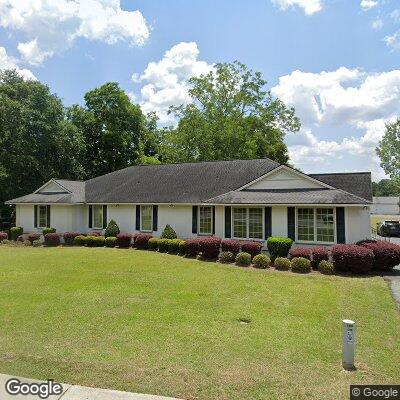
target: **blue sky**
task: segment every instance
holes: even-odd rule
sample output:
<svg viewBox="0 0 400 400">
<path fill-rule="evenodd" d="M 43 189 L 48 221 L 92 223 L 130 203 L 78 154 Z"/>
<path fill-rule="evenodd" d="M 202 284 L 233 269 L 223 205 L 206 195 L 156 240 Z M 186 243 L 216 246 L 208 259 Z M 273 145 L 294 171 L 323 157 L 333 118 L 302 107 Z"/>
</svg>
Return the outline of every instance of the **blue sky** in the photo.
<svg viewBox="0 0 400 400">
<path fill-rule="evenodd" d="M 166 113 L 168 105 L 189 102 L 186 83 L 189 76 L 207 72 L 215 62 L 239 60 L 255 70 L 261 71 L 273 93 L 295 109 L 302 122 L 302 131 L 286 138 L 293 163 L 307 172 L 371 170 L 377 180 L 384 176 L 374 150 L 384 131 L 384 124 L 400 115 L 400 2 L 396 0 L 222 0 L 170 1 L 84 0 L 27 0 L 21 3 L 10 0 L 0 0 L 0 68 L 18 67 L 25 76 L 34 77 L 48 84 L 67 104 L 82 103 L 85 92 L 108 81 L 117 81 L 145 111 L 156 111 L 165 125 L 172 122 Z"/>
</svg>

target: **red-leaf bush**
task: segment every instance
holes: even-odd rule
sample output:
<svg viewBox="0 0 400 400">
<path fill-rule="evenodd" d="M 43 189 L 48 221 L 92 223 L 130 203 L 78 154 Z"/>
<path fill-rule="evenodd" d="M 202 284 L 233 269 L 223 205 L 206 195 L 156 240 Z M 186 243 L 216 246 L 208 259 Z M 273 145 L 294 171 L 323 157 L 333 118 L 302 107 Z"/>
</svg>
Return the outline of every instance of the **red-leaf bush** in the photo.
<svg viewBox="0 0 400 400">
<path fill-rule="evenodd" d="M 134 242 L 133 246 L 138 249 L 147 249 L 148 247 L 148 242 L 153 236 L 150 234 L 136 234 L 134 240 Z"/>
<path fill-rule="evenodd" d="M 29 240 L 32 244 L 35 240 L 39 240 L 41 235 L 40 233 L 34 232 L 29 234 L 28 235 L 27 240 Z"/>
<path fill-rule="evenodd" d="M 365 241 L 360 245 L 373 251 L 374 255 L 374 259 L 373 268 L 376 270 L 389 270 L 400 264 L 400 246 L 396 244 L 383 241 Z"/>
<path fill-rule="evenodd" d="M 222 240 L 221 245 L 222 251 L 229 251 L 236 255 L 240 252 L 241 244 L 241 242 L 237 240 Z"/>
<path fill-rule="evenodd" d="M 56 233 L 46 233 L 48 234 L 44 235 L 44 244 L 47 246 L 52 247 L 59 246 L 60 244 L 60 234 Z"/>
<path fill-rule="evenodd" d="M 364 274 L 370 272 L 373 267 L 374 258 L 374 254 L 372 250 L 362 246 L 354 245 L 341 244 L 333 246 L 331 250 L 332 256 L 334 262 L 335 270 L 339 272 L 351 272 L 357 274 Z"/>
<path fill-rule="evenodd" d="M 94 231 L 87 233 L 87 236 L 93 236 L 98 237 L 102 235 L 98 232 Z"/>
<path fill-rule="evenodd" d="M 199 240 L 198 238 L 192 238 L 194 239 L 189 239 L 185 241 L 185 252 L 186 256 L 190 257 L 194 257 L 198 255 L 200 251 Z"/>
<path fill-rule="evenodd" d="M 83 233 L 75 232 L 65 232 L 63 235 L 64 243 L 67 245 L 73 245 L 75 237 L 83 235 L 81 234 Z"/>
<path fill-rule="evenodd" d="M 245 252 L 250 254 L 252 259 L 257 255 L 260 254 L 263 246 L 262 242 L 250 241 L 243 241 L 241 247 L 241 252 Z"/>
<path fill-rule="evenodd" d="M 328 249 L 325 247 L 316 247 L 311 250 L 312 259 L 311 260 L 311 265 L 314 270 L 318 270 L 319 263 L 323 260 L 327 261 L 329 260 L 329 256 Z"/>
<path fill-rule="evenodd" d="M 0 234 L 0 242 L 4 240 L 7 240 L 8 238 L 8 234 L 5 232 L 1 231 Z"/>
<path fill-rule="evenodd" d="M 132 236 L 131 234 L 125 233 L 121 233 L 117 235 L 117 246 L 121 248 L 128 248 L 131 246 Z"/>
<path fill-rule="evenodd" d="M 312 249 L 307 247 L 298 247 L 296 248 L 291 248 L 289 252 L 290 258 L 305 258 L 309 260 L 311 260 Z"/>
<path fill-rule="evenodd" d="M 221 238 L 217 237 L 206 237 L 204 238 L 200 238 L 199 241 L 199 249 L 202 256 L 203 257 L 207 259 L 217 259 L 220 252 Z"/>
</svg>

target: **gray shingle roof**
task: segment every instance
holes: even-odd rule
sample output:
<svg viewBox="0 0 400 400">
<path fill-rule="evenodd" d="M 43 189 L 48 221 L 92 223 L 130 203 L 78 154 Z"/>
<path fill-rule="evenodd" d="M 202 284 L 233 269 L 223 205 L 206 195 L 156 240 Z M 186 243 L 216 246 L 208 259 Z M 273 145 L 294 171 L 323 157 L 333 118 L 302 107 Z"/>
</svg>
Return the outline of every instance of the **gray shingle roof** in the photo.
<svg viewBox="0 0 400 400">
<path fill-rule="evenodd" d="M 239 160 L 157 165 L 140 165 L 126 168 L 86 181 L 54 180 L 71 193 L 45 193 L 32 194 L 8 201 L 7 204 L 26 203 L 170 203 L 180 203 L 249 204 L 257 203 L 278 204 L 367 204 L 372 198 L 370 173 L 330 174 L 310 174 L 312 178 L 319 180 L 335 188 L 331 189 L 302 190 L 234 191 L 278 167 L 278 163 L 268 159 L 254 159 L 252 160 Z"/>
</svg>

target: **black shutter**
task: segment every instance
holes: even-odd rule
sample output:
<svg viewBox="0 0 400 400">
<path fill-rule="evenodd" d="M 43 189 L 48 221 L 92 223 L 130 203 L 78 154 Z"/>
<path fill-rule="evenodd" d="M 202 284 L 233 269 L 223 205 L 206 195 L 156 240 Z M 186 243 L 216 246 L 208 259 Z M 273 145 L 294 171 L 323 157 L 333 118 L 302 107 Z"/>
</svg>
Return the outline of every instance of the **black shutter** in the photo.
<svg viewBox="0 0 400 400">
<path fill-rule="evenodd" d="M 107 227 L 107 205 L 103 205 L 103 229 L 106 229 Z"/>
<path fill-rule="evenodd" d="M 337 243 L 346 243 L 345 232 L 345 211 L 344 207 L 337 207 L 336 210 L 336 219 L 337 239 Z"/>
<path fill-rule="evenodd" d="M 212 233 L 214 236 L 215 232 L 215 206 L 212 206 Z"/>
<path fill-rule="evenodd" d="M 47 227 L 51 227 L 51 206 L 49 205 L 47 205 Z"/>
<path fill-rule="evenodd" d="M 265 207 L 264 214 L 265 235 L 265 239 L 268 239 L 268 237 L 272 236 L 272 211 L 271 207 Z"/>
<path fill-rule="evenodd" d="M 158 231 L 158 205 L 153 205 L 153 231 Z"/>
<path fill-rule="evenodd" d="M 88 224 L 89 228 L 92 228 L 93 227 L 92 220 L 92 205 L 89 205 L 89 209 L 88 212 L 89 214 L 88 219 L 89 217 Z"/>
<path fill-rule="evenodd" d="M 229 206 L 225 206 L 225 237 L 227 238 L 231 238 L 231 207 Z"/>
<path fill-rule="evenodd" d="M 140 205 L 137 204 L 136 207 L 136 230 L 139 231 L 140 231 Z"/>
<path fill-rule="evenodd" d="M 36 205 L 34 205 L 34 227 L 36 228 L 38 225 L 38 206 Z"/>
<path fill-rule="evenodd" d="M 198 230 L 197 226 L 198 224 L 198 206 L 192 206 L 192 232 L 193 234 L 197 234 Z"/>
<path fill-rule="evenodd" d="M 288 229 L 288 237 L 295 241 L 295 207 L 288 207 L 287 209 Z"/>
</svg>

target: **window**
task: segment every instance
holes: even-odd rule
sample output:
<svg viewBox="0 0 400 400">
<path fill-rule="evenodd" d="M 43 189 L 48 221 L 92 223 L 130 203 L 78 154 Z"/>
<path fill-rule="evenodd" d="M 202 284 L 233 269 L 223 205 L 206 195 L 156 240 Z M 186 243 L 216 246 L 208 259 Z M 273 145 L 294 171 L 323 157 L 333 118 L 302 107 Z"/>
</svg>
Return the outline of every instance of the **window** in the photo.
<svg viewBox="0 0 400 400">
<path fill-rule="evenodd" d="M 333 208 L 297 208 L 297 241 L 311 242 L 334 243 L 335 241 L 335 216 Z"/>
<path fill-rule="evenodd" d="M 44 206 L 40 205 L 39 208 L 38 213 L 39 211 L 39 217 L 38 219 L 40 228 L 44 228 L 47 227 L 47 206 Z"/>
<path fill-rule="evenodd" d="M 257 208 L 253 207 L 249 208 L 242 207 L 238 208 L 233 208 L 233 234 L 234 238 L 253 239 L 263 239 L 264 222 L 263 215 L 263 208 Z"/>
<path fill-rule="evenodd" d="M 202 235 L 211 234 L 212 232 L 212 207 L 208 206 L 200 206 L 199 209 L 199 234 L 204 234 Z"/>
<path fill-rule="evenodd" d="M 102 229 L 103 227 L 103 206 L 101 205 L 93 205 L 92 207 L 93 227 L 93 228 L 98 229 Z"/>
<path fill-rule="evenodd" d="M 152 231 L 152 221 L 153 207 L 150 205 L 142 205 L 141 208 L 141 230 L 144 231 Z"/>
</svg>

